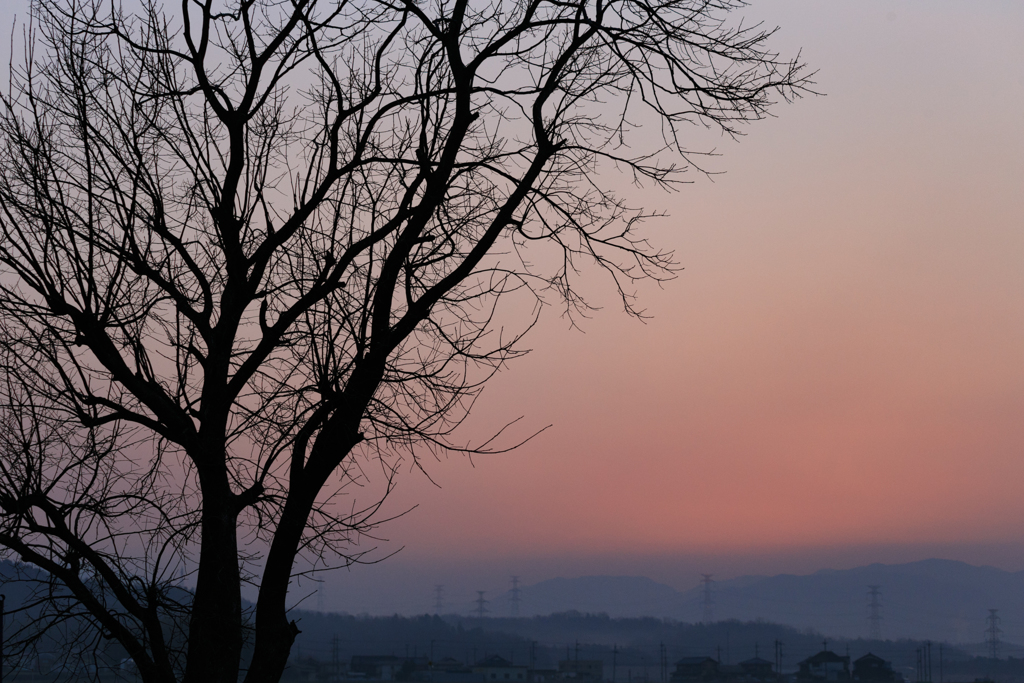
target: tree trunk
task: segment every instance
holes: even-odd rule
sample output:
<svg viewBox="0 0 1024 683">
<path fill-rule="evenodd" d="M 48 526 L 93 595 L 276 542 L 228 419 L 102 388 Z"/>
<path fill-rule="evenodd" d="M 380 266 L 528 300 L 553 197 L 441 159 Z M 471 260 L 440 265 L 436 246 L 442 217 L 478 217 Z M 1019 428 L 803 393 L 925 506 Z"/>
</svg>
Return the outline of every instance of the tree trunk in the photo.
<svg viewBox="0 0 1024 683">
<path fill-rule="evenodd" d="M 268 556 L 262 579 L 257 604 L 254 654 L 244 683 L 277 683 L 284 672 L 295 638 L 299 631 L 296 625 L 288 620 L 286 609 L 286 601 L 294 558 L 297 551 L 312 502 L 293 504 L 291 499 L 284 510 Z"/>
<path fill-rule="evenodd" d="M 217 495 L 203 492 L 202 533 L 199 570 L 188 636 L 188 652 L 184 683 L 237 683 L 242 649 L 242 634 L 239 562 L 237 548 L 237 517 L 226 482 L 224 490 Z"/>
<path fill-rule="evenodd" d="M 277 683 L 284 672 L 293 643 L 299 631 L 296 625 L 287 619 L 286 602 L 294 560 L 299 548 L 309 515 L 314 507 L 317 496 L 336 465 L 347 456 L 362 439 L 358 432 L 360 410 L 354 419 L 343 420 L 322 430 L 317 439 L 300 481 L 294 483 L 284 508 L 269 551 L 261 582 L 256 613 L 254 654 L 244 683 Z M 322 451 L 330 448 L 331 455 Z"/>
</svg>

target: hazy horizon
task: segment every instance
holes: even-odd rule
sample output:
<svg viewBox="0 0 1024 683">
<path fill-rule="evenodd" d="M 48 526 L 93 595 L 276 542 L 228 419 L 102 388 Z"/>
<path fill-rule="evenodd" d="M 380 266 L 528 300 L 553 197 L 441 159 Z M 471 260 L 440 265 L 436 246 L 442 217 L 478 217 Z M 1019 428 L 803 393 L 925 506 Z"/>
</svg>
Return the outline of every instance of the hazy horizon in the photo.
<svg viewBox="0 0 1024 683">
<path fill-rule="evenodd" d="M 1009 572 L 1024 571 L 1024 545 L 968 545 L 957 548 L 946 546 L 900 546 L 848 548 L 810 548 L 754 554 L 666 556 L 504 557 L 475 560 L 415 557 L 401 553 L 378 564 L 336 570 L 322 574 L 322 583 L 302 582 L 293 592 L 301 609 L 376 615 L 434 613 L 434 587 L 444 585 L 444 613 L 471 615 L 478 590 L 485 590 L 489 600 L 497 601 L 496 610 L 505 610 L 512 575 L 518 577 L 523 588 L 556 578 L 576 578 L 588 576 L 630 576 L 647 578 L 682 592 L 698 587 L 702 574 L 711 573 L 717 582 L 748 576 L 810 575 L 823 570 L 848 570 L 873 564 L 898 565 L 932 559 L 954 560 L 977 566 L 988 566 Z M 700 618 L 695 606 L 694 621 Z M 509 616 L 503 612 L 495 616 Z"/>
<path fill-rule="evenodd" d="M 408 514 L 380 528 L 379 557 L 405 548 L 391 560 L 326 577 L 325 609 L 385 613 L 419 601 L 429 608 L 433 584 L 446 584 L 453 601 L 507 588 L 511 574 L 528 584 L 559 575 L 638 574 L 685 591 L 707 572 L 722 578 L 910 561 L 934 556 L 1024 570 L 1024 304 L 1024 40 L 1024 3 L 997 0 L 961 3 L 950 0 L 770 0 L 736 14 L 782 27 L 772 43 L 785 56 L 801 51 L 824 95 L 773 108 L 774 117 L 744 128 L 739 143 L 694 129 L 693 149 L 721 155 L 703 158 L 714 177 L 691 174 L 692 183 L 669 195 L 619 179 L 624 196 L 670 217 L 648 221 L 647 233 L 657 245 L 673 249 L 685 271 L 662 288 L 644 285 L 638 301 L 651 317 L 645 324 L 623 315 L 606 280 L 587 275 L 582 290 L 599 309 L 575 328 L 552 307 L 524 343 L 534 351 L 502 371 L 484 393 L 460 436 L 477 444 L 514 418 L 507 444 L 553 425 L 520 448 L 507 454 L 422 462 L 431 479 L 406 462 L 383 515 Z M 294 601 L 315 610 L 314 585 L 304 581 L 293 590 Z M 0 24 L 25 16 L 26 0 L 0 6 Z"/>
</svg>

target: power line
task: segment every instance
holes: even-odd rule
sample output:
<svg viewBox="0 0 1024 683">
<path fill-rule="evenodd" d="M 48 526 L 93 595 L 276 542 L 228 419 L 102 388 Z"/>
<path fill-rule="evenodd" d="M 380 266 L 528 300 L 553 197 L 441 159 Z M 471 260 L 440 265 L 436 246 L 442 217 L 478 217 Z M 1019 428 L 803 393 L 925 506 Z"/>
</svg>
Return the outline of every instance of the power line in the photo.
<svg viewBox="0 0 1024 683">
<path fill-rule="evenodd" d="M 882 623 L 880 592 L 881 585 L 868 585 L 869 590 L 868 594 L 869 598 L 868 606 L 870 611 L 868 617 L 870 638 L 874 640 L 881 640 L 881 621 Z"/>
<path fill-rule="evenodd" d="M 714 600 L 712 592 L 713 586 L 712 574 L 702 574 L 702 583 L 704 587 L 702 603 L 703 611 L 703 623 L 708 624 L 714 622 Z"/>
</svg>

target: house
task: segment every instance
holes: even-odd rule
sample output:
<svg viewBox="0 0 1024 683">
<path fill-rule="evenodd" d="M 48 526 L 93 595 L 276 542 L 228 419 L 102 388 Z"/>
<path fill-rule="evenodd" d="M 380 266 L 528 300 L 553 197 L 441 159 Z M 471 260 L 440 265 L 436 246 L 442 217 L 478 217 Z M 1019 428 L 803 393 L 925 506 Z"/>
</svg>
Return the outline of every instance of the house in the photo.
<svg viewBox="0 0 1024 683">
<path fill-rule="evenodd" d="M 436 662 L 429 662 L 425 669 L 416 668 L 410 672 L 400 674 L 402 679 L 415 683 L 484 683 L 484 678 L 482 674 L 474 673 L 470 667 L 466 666 L 461 662 L 451 657 L 445 657 Z"/>
<path fill-rule="evenodd" d="M 829 650 L 822 651 L 800 662 L 797 677 L 797 681 L 850 681 L 849 656 L 841 656 Z"/>
<path fill-rule="evenodd" d="M 492 655 L 476 663 L 472 669 L 473 673 L 482 674 L 485 681 L 503 683 L 527 683 L 527 666 L 516 666 L 509 661 L 497 655 Z"/>
<path fill-rule="evenodd" d="M 755 657 L 738 663 L 743 672 L 744 677 L 758 681 L 765 681 L 774 680 L 776 676 L 773 662 L 755 656 Z"/>
<path fill-rule="evenodd" d="M 856 681 L 862 681 L 878 683 L 892 683 L 897 681 L 897 676 L 892 667 L 891 663 L 869 652 L 853 662 L 852 678 Z"/>
<path fill-rule="evenodd" d="M 686 657 L 677 661 L 671 679 L 673 683 L 686 683 L 694 681 L 708 681 L 717 679 L 719 675 L 719 662 L 711 657 Z"/>
</svg>

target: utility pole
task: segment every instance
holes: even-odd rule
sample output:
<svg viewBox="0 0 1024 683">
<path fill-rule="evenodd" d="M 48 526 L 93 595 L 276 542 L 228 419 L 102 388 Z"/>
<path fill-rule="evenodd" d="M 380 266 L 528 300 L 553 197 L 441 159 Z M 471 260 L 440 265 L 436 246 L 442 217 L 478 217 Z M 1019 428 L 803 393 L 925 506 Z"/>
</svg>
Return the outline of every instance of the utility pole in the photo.
<svg viewBox="0 0 1024 683">
<path fill-rule="evenodd" d="M 659 645 L 660 664 L 661 668 L 660 673 L 660 677 L 661 683 L 667 683 L 668 679 L 668 671 L 667 650 L 665 645 L 662 641 Z"/>
<path fill-rule="evenodd" d="M 987 626 L 986 633 L 986 641 L 991 659 L 998 659 L 999 647 L 1000 643 L 999 636 L 1002 632 L 999 626 L 1001 620 L 998 616 L 998 609 L 989 609 L 989 615 L 986 619 Z"/>
<path fill-rule="evenodd" d="M 713 583 L 712 574 L 701 574 L 702 578 L 701 582 L 704 586 L 702 602 L 703 612 L 702 622 L 706 624 L 711 624 L 714 620 L 714 616 Z"/>
<path fill-rule="evenodd" d="M 519 587 L 519 576 L 512 576 L 511 578 L 512 588 L 510 592 L 511 606 L 511 617 L 519 617 L 520 596 L 521 590 Z"/>
<path fill-rule="evenodd" d="M 782 678 L 782 669 L 783 645 L 782 641 L 775 640 L 775 664 L 777 677 L 781 682 Z"/>
<path fill-rule="evenodd" d="M 617 643 L 613 645 L 613 653 L 612 670 L 612 683 L 616 683 L 617 654 L 618 652 Z"/>
<path fill-rule="evenodd" d="M 340 677 L 340 662 L 339 639 L 337 633 L 332 636 L 331 647 L 332 673 L 332 680 L 338 680 Z"/>
<path fill-rule="evenodd" d="M 443 598 L 444 594 L 444 585 L 439 584 L 434 586 L 434 604 L 435 614 L 440 614 L 444 606 Z"/>
<path fill-rule="evenodd" d="M 477 606 L 476 611 L 478 618 L 483 619 L 485 614 L 489 611 L 485 606 L 489 601 L 484 598 L 486 591 L 482 591 L 478 590 L 478 597 L 475 602 Z"/>
<path fill-rule="evenodd" d="M 5 615 L 5 595 L 0 594 L 0 683 L 3 683 L 3 669 L 5 656 L 3 627 Z"/>
<path fill-rule="evenodd" d="M 869 613 L 868 619 L 869 625 L 869 637 L 874 640 L 881 640 L 881 624 L 882 620 L 880 594 L 881 585 L 869 585 L 868 590 L 869 603 L 868 601 Z"/>
</svg>

